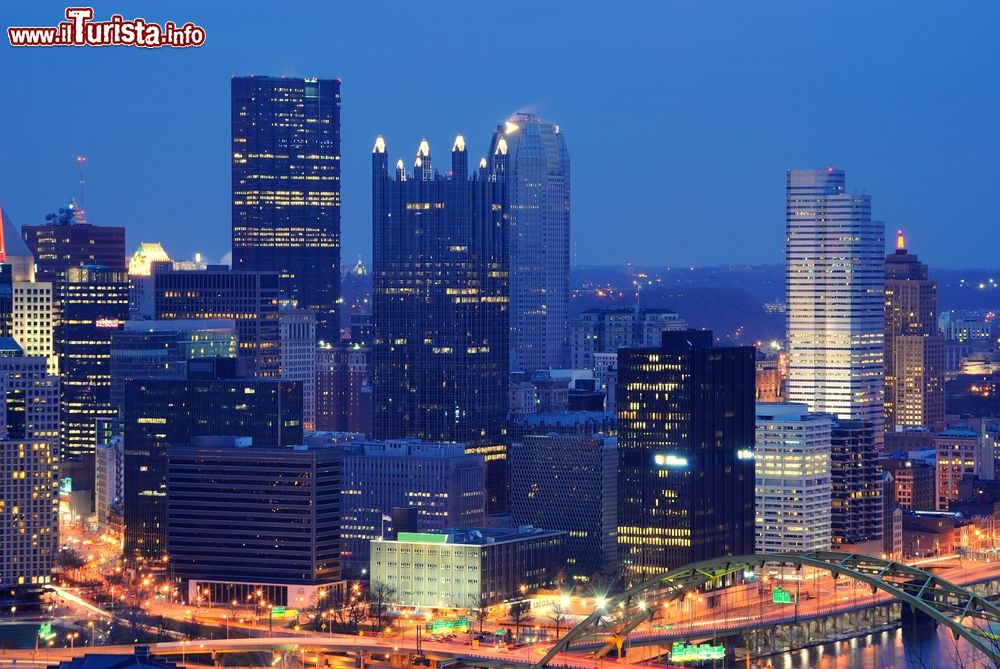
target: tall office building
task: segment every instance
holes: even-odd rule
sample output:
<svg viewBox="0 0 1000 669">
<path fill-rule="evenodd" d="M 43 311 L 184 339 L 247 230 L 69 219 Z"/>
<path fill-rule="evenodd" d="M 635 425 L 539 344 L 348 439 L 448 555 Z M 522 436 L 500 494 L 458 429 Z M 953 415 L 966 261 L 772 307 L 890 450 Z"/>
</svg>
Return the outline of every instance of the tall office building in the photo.
<svg viewBox="0 0 1000 669">
<path fill-rule="evenodd" d="M 9 297 L 4 295 L 0 301 L 0 314 L 4 336 L 11 336 L 19 344 L 25 355 L 30 357 L 41 356 L 47 360 L 50 373 L 57 374 L 58 362 L 54 350 L 54 325 L 53 286 L 51 282 L 38 280 L 35 271 L 35 258 L 7 213 L 0 208 L 0 279 L 4 293 L 10 292 Z"/>
<path fill-rule="evenodd" d="M 340 283 L 340 80 L 251 76 L 231 79 L 232 147 L 232 236 L 233 270 L 279 273 L 282 299 L 317 313 L 317 335 L 326 342 L 339 340 L 338 303 Z"/>
<path fill-rule="evenodd" d="M 55 556 L 58 551 L 59 459 L 58 447 L 52 440 L 14 439 L 0 439 L 0 551 L 0 601 L 6 606 L 17 601 L 19 591 L 32 591 L 37 595 L 41 594 L 42 586 L 50 582 Z"/>
<path fill-rule="evenodd" d="M 110 366 L 111 380 L 111 403 L 120 409 L 124 406 L 125 384 L 133 379 L 186 378 L 188 360 L 203 358 L 229 358 L 236 357 L 238 347 L 235 321 L 231 320 L 160 320 L 126 321 L 122 330 L 112 333 Z"/>
<path fill-rule="evenodd" d="M 338 447 L 253 445 L 243 438 L 212 437 L 195 438 L 192 444 L 172 447 L 167 454 L 167 542 L 170 575 L 186 589 L 188 602 L 207 595 L 209 602 L 245 602 L 259 591 L 267 603 L 301 610 L 323 606 L 325 595 L 339 583 L 341 554 L 339 534 L 341 459 Z"/>
<path fill-rule="evenodd" d="M 124 411 L 125 556 L 134 561 L 163 559 L 165 545 L 166 455 L 172 446 L 190 444 L 194 438 L 202 436 L 228 436 L 249 437 L 254 444 L 283 446 L 303 443 L 301 383 L 274 379 L 240 378 L 237 374 L 237 361 L 231 358 L 189 360 L 186 379 L 131 380 L 126 383 Z"/>
<path fill-rule="evenodd" d="M 831 473 L 832 493 L 831 518 L 832 540 L 835 545 L 863 543 L 881 539 L 883 530 L 883 477 L 878 458 L 877 433 L 874 423 L 867 421 L 833 419 L 831 434 Z"/>
<path fill-rule="evenodd" d="M 959 484 L 963 478 L 977 478 L 985 480 L 995 479 L 995 450 L 993 442 L 983 433 L 963 428 L 951 428 L 934 436 L 936 472 L 936 511 L 948 511 L 951 503 L 959 498 Z"/>
<path fill-rule="evenodd" d="M 898 427 L 920 426 L 936 431 L 945 429 L 944 375 L 945 371 L 945 341 L 937 326 L 937 284 L 928 277 L 928 267 L 906 250 L 904 237 L 901 231 L 897 235 L 896 251 L 885 259 L 885 429 L 890 432 Z"/>
<path fill-rule="evenodd" d="M 712 331 L 688 331 L 663 333 L 660 347 L 621 349 L 618 354 L 619 477 L 618 530 L 620 568 L 626 583 L 636 583 L 687 563 L 729 555 L 752 554 L 754 547 L 754 446 L 755 348 L 714 346 Z"/>
<path fill-rule="evenodd" d="M 883 425 L 884 365 L 884 223 L 871 221 L 870 196 L 845 194 L 845 171 L 832 168 L 813 170 L 788 170 L 786 177 L 786 245 L 787 338 L 789 358 L 788 397 L 791 402 L 807 404 L 811 412 L 834 414 L 841 418 L 872 421 L 879 436 Z"/>
<path fill-rule="evenodd" d="M 10 338 L 2 338 L 0 342 L 0 438 L 38 440 L 59 444 L 60 429 L 59 377 L 49 373 L 45 358 L 25 356 L 19 345 Z"/>
<path fill-rule="evenodd" d="M 111 403 L 111 376 L 110 363 L 112 334 L 120 330 L 128 315 L 128 280 L 125 274 L 97 265 L 83 265 L 68 268 L 57 282 L 58 321 L 55 346 L 59 361 L 61 400 L 61 454 L 65 458 L 94 453 L 96 441 L 96 423 L 98 419 L 118 416 L 118 408 Z"/>
<path fill-rule="evenodd" d="M 757 403 L 756 408 L 755 472 L 756 480 L 756 553 L 773 553 L 798 551 L 831 550 L 831 421 L 829 416 L 809 414 L 805 404 Z"/>
<path fill-rule="evenodd" d="M 415 440 L 372 441 L 351 440 L 341 444 L 344 449 L 341 527 L 344 571 L 348 577 L 360 578 L 369 564 L 369 542 L 386 534 L 393 525 L 383 519 L 396 508 L 413 508 L 416 512 L 416 531 L 442 530 L 449 527 L 472 527 L 485 525 L 485 469 L 483 456 L 465 453 L 462 445 L 432 443 Z M 307 444 L 337 443 L 337 436 L 319 434 L 307 439 Z"/>
<path fill-rule="evenodd" d="M 23 225 L 21 235 L 34 256 L 36 267 L 36 281 L 57 283 L 69 269 L 85 265 L 101 265 L 111 272 L 125 274 L 127 270 L 125 239 L 125 228 L 118 226 L 101 226 L 89 224 L 80 216 L 75 204 L 71 204 L 57 213 L 47 216 L 48 221 L 41 225 Z"/>
<path fill-rule="evenodd" d="M 371 349 L 355 344 L 321 344 L 316 351 L 315 414 L 316 430 L 325 431 L 362 433 L 370 437 L 373 433 L 371 404 L 370 365 Z"/>
<path fill-rule="evenodd" d="M 509 222 L 510 370 L 528 372 L 551 368 L 565 368 L 569 365 L 570 267 L 570 162 L 564 136 L 558 126 L 527 113 L 518 113 L 498 128 L 494 136 L 494 145 L 503 137 L 508 145 L 507 171 L 507 208 Z"/>
<path fill-rule="evenodd" d="M 485 455 L 487 465 L 488 512 L 507 509 L 506 445 L 504 429 L 507 412 L 508 359 L 507 230 L 504 193 L 508 146 L 505 137 L 497 137 L 488 156 L 470 176 L 464 137 L 458 134 L 453 145 L 449 177 L 434 171 L 429 143 L 420 142 L 413 173 L 407 173 L 401 160 L 391 172 L 383 138 L 377 138 L 373 151 L 373 304 L 375 331 L 373 350 L 374 432 L 377 439 L 414 438 L 465 443 L 469 452 Z"/>
<path fill-rule="evenodd" d="M 617 529 L 618 469 L 617 439 L 604 435 L 533 434 L 524 436 L 511 444 L 510 452 L 512 520 L 515 526 L 528 525 L 567 532 L 565 573 L 577 581 L 587 581 L 594 577 L 613 578 L 617 575 L 618 561 Z"/>
<path fill-rule="evenodd" d="M 660 308 L 640 309 L 619 308 L 615 309 L 592 308 L 584 311 L 571 324 L 571 365 L 573 369 L 599 369 L 601 362 L 602 354 L 615 354 L 621 347 L 658 347 L 663 330 L 678 331 L 687 330 L 687 323 L 674 311 Z"/>
<path fill-rule="evenodd" d="M 281 379 L 301 381 L 303 390 L 303 428 L 308 431 L 316 429 L 316 386 L 317 360 L 316 315 L 313 311 L 293 309 L 280 309 L 279 314 L 279 375 Z"/>
<path fill-rule="evenodd" d="M 277 378 L 280 367 L 280 348 L 278 274 L 273 272 L 253 272 L 231 271 L 227 266 L 213 265 L 201 270 L 182 270 L 159 264 L 153 266 L 154 296 L 152 314 L 141 314 L 142 317 L 166 320 L 182 319 L 235 320 L 239 348 L 238 356 L 243 362 L 247 373 L 262 378 Z"/>
</svg>

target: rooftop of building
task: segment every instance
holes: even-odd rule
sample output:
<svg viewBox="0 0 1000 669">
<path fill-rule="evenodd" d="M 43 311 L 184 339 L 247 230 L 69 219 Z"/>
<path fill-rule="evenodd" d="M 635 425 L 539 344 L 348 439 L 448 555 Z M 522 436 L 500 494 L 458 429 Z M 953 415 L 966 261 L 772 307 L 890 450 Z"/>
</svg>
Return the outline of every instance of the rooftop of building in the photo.
<svg viewBox="0 0 1000 669">
<path fill-rule="evenodd" d="M 561 411 L 559 412 L 544 412 L 525 414 L 516 418 L 516 423 L 531 426 L 537 426 L 556 425 L 560 426 L 571 425 L 580 425 L 589 422 L 616 421 L 616 414 L 612 412 L 580 411 L 582 412 Z"/>
<path fill-rule="evenodd" d="M 485 527 L 469 528 L 454 528 L 424 532 L 399 532 L 395 540 L 387 539 L 376 539 L 373 541 L 394 541 L 404 543 L 446 544 L 471 545 L 484 545 L 525 540 L 525 539 L 564 535 L 565 532 L 541 529 L 530 526 L 520 526 L 512 528 L 489 528 Z"/>
<path fill-rule="evenodd" d="M 150 653 L 149 646 L 140 645 L 135 647 L 134 655 L 122 654 L 105 654 L 89 653 L 51 666 L 61 669 L 130 669 L 136 667 L 150 667 L 158 669 L 175 669 L 178 665 L 172 662 L 154 657 Z"/>
</svg>

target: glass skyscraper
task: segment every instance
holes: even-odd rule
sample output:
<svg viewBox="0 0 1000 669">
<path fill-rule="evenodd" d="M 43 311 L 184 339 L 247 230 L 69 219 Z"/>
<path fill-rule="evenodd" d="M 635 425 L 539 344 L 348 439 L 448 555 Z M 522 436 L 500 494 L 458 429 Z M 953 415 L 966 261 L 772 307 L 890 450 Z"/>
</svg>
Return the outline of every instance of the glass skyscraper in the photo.
<svg viewBox="0 0 1000 669">
<path fill-rule="evenodd" d="M 496 137 L 488 158 L 470 175 L 464 137 L 457 135 L 452 151 L 450 176 L 434 172 L 429 144 L 421 141 L 412 174 L 406 171 L 401 159 L 391 171 L 384 140 L 379 136 L 373 150 L 373 285 L 374 336 L 373 349 L 374 431 L 376 439 L 415 437 L 429 441 L 465 443 L 468 452 L 484 454 L 487 464 L 487 511 L 507 508 L 505 424 L 507 413 L 508 359 L 507 235 L 504 194 L 508 147 L 505 137 Z"/>
<path fill-rule="evenodd" d="M 279 272 L 282 299 L 317 312 L 317 336 L 324 341 L 339 341 L 337 302 L 340 288 L 340 80 L 304 79 L 252 76 L 232 78 L 232 236 L 233 270 Z"/>
<path fill-rule="evenodd" d="M 788 374 L 788 397 L 791 402 L 806 403 L 811 412 L 831 413 L 843 419 L 870 420 L 880 437 L 883 423 L 884 367 L 884 223 L 872 221 L 870 196 L 845 194 L 845 172 L 831 167 L 823 169 L 788 170 L 786 177 L 786 262 Z"/>
<path fill-rule="evenodd" d="M 493 143 L 503 136 L 509 147 L 506 171 L 509 227 L 510 315 L 510 354 L 512 370 L 529 372 L 549 368 L 565 368 L 569 366 L 570 256 L 570 162 L 565 140 L 559 126 L 540 119 L 533 114 L 519 113 L 497 129 Z"/>
<path fill-rule="evenodd" d="M 712 331 L 687 330 L 678 332 L 664 331 L 661 346 L 618 350 L 618 538 L 620 565 L 625 584 L 634 584 L 688 563 L 730 555 L 752 554 L 754 549 L 755 489 L 754 465 L 755 421 L 755 348 L 714 346 Z"/>
</svg>

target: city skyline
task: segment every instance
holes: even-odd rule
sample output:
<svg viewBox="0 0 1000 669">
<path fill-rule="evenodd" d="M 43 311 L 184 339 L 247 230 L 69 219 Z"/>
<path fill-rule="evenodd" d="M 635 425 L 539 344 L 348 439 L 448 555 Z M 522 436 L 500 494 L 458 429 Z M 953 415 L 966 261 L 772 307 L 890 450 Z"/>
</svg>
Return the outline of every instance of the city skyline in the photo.
<svg viewBox="0 0 1000 669">
<path fill-rule="evenodd" d="M 413 150 L 402 143 L 425 136 L 438 152 L 448 147 L 456 129 L 478 139 L 518 110 L 531 110 L 561 125 L 569 137 L 574 157 L 572 264 L 707 264 L 780 262 L 780 178 L 785 168 L 833 165 L 850 170 L 857 190 L 876 193 L 872 217 L 907 230 L 932 267 L 990 267 L 994 232 L 975 212 L 997 178 L 991 158 L 1000 136 L 985 110 L 995 108 L 995 93 L 952 73 L 973 72 L 998 61 L 996 44 L 977 32 L 992 21 L 936 15 L 930 6 L 914 6 L 903 19 L 890 10 L 856 4 L 845 10 L 785 4 L 716 14 L 674 5 L 610 14 L 597 24 L 590 9 L 566 5 L 546 7 L 525 37 L 529 58 L 559 62 L 555 70 L 521 67 L 515 86 L 497 86 L 493 76 L 473 76 L 467 64 L 434 68 L 413 79 L 396 66 L 391 47 L 420 33 L 428 60 L 445 62 L 447 40 L 456 31 L 491 23 L 483 10 L 463 6 L 456 12 L 406 8 L 400 21 L 380 22 L 377 10 L 352 7 L 305 23 L 259 3 L 241 15 L 191 3 L 162 8 L 136 2 L 136 12 L 156 19 L 193 20 L 207 28 L 207 43 L 198 49 L 158 53 L 116 49 L 3 51 L 16 89 L 30 96 L 57 88 L 73 106 L 77 124 L 55 123 L 61 105 L 10 107 L 11 122 L 25 130 L 1 139 L 0 199 L 19 225 L 34 224 L 78 194 L 76 155 L 88 156 L 85 203 L 94 224 L 129 226 L 129 249 L 144 241 L 161 241 L 174 258 L 187 258 L 198 252 L 213 260 L 228 254 L 228 92 L 232 75 L 264 74 L 343 78 L 343 263 L 371 257 L 366 156 L 378 132 L 405 157 Z M 62 6 L 40 4 L 11 9 L 10 24 L 42 25 L 59 19 Z M 792 95 L 785 83 L 822 71 L 823 86 L 850 90 L 851 96 Z M 242 28 L 274 26 L 273 49 L 242 42 Z M 715 174 L 721 169 L 741 171 L 744 177 L 730 182 L 731 197 L 714 198 Z M 828 30 L 799 35 L 782 27 L 795 22 L 822 22 Z M 914 38 L 907 44 L 881 38 L 902 20 Z M 449 99 L 457 77 L 463 81 L 463 97 L 431 113 L 429 103 Z M 664 180 L 663 192 L 653 197 L 632 174 Z M 555 21 L 569 28 L 551 40 L 529 39 Z M 981 244 L 968 248 L 952 230 L 982 235 Z M 709 225 L 730 242 L 721 245 L 696 233 Z M 183 87 L 149 87 L 148 81 L 180 77 Z M 330 29 L 342 31 L 343 42 L 315 42 Z M 400 114 L 398 110 L 416 98 L 426 110 Z M 613 220 L 622 233 L 606 235 L 602 222 Z M 380 31 L 380 40 L 364 40 L 368 25 Z M 475 156 L 487 149 L 481 138 L 469 146 Z M 107 17 L 115 9 L 98 4 L 94 14 Z M 914 195 L 913 184 L 935 184 Z M 285 38 L 293 25 L 303 38 Z M 600 39 L 601 49 L 579 47 Z M 601 198 L 605 188 L 619 197 Z"/>
</svg>

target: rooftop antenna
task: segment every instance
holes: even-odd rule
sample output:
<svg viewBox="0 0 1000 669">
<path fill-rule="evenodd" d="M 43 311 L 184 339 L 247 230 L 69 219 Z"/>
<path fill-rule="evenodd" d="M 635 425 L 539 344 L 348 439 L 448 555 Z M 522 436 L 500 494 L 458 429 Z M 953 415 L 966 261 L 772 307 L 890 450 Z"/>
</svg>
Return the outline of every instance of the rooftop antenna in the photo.
<svg viewBox="0 0 1000 669">
<path fill-rule="evenodd" d="M 85 170 L 87 159 L 85 155 L 79 155 L 75 158 L 79 171 L 79 208 L 84 209 L 84 187 L 86 182 L 85 177 Z"/>
</svg>

